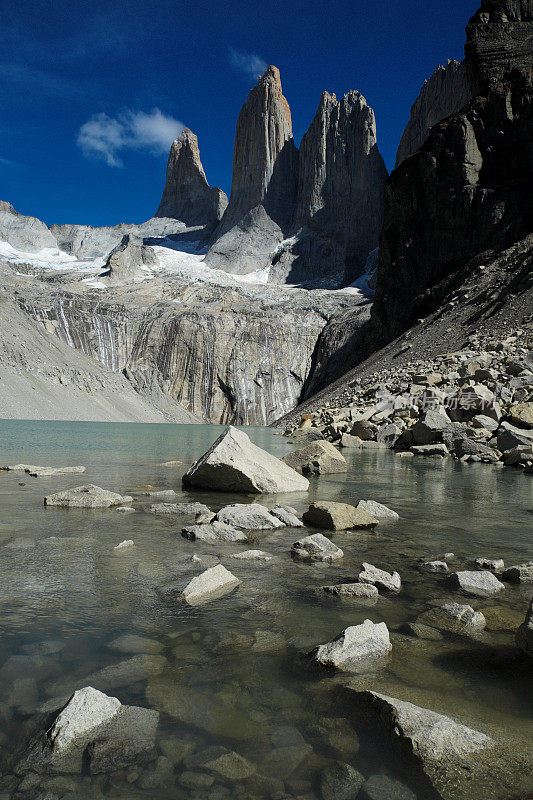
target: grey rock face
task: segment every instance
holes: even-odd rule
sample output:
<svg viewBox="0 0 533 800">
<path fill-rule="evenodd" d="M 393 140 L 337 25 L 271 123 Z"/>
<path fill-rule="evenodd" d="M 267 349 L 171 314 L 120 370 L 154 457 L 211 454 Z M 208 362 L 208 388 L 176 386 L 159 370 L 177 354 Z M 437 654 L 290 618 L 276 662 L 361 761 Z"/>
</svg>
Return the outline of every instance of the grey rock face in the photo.
<svg viewBox="0 0 533 800">
<path fill-rule="evenodd" d="M 102 489 L 94 485 L 90 484 L 66 490 L 44 497 L 44 504 L 47 506 L 55 506 L 85 508 L 106 508 L 112 506 L 118 506 L 133 502 L 133 498 L 129 496 L 122 496 L 114 492 Z"/>
<path fill-rule="evenodd" d="M 343 551 L 327 538 L 321 534 L 314 534 L 293 543 L 291 550 L 291 554 L 296 558 L 304 560 L 330 562 L 335 561 L 343 557 Z"/>
<path fill-rule="evenodd" d="M 487 570 L 481 571 L 463 571 L 452 573 L 448 579 L 451 584 L 457 587 L 467 594 L 482 597 L 488 597 L 504 589 L 505 585 L 495 577 L 493 573 Z"/>
<path fill-rule="evenodd" d="M 140 241 L 134 239 L 130 234 L 126 234 L 119 245 L 112 250 L 107 259 L 99 279 L 104 278 L 105 282 L 112 284 L 127 283 L 141 279 L 146 275 L 146 271 L 157 264 L 157 260 L 153 251 L 150 247 L 146 246 Z"/>
<path fill-rule="evenodd" d="M 407 158 L 418 150 L 425 141 L 432 127 L 439 122 L 462 108 L 471 99 L 471 92 L 467 77 L 465 62 L 450 60 L 445 66 L 439 65 L 428 79 L 424 83 L 416 100 L 411 108 L 410 119 L 403 133 L 398 149 L 396 159 L 396 169 Z"/>
<path fill-rule="evenodd" d="M 428 411 L 412 428 L 412 434 L 416 445 L 426 445 L 441 441 L 443 431 L 449 426 L 451 421 L 444 408 Z"/>
<path fill-rule="evenodd" d="M 312 660 L 316 663 L 326 667 L 333 667 L 356 672 L 366 672 L 387 656 L 392 648 L 387 627 L 384 622 L 376 624 L 367 619 L 362 624 L 348 627 L 335 639 L 329 643 L 318 646 L 312 654 Z"/>
<path fill-rule="evenodd" d="M 358 699 L 372 719 L 394 738 L 398 737 L 406 744 L 439 794 L 447 800 L 460 796 L 453 793 L 457 786 L 470 771 L 479 767 L 483 773 L 488 771 L 493 749 L 496 745 L 495 741 L 483 733 L 467 727 L 448 717 L 404 701 L 374 692 L 365 691 L 357 693 Z M 469 796 L 461 791 L 461 797 Z"/>
<path fill-rule="evenodd" d="M 314 441 L 299 449 L 284 456 L 282 460 L 295 470 L 303 474 L 330 474 L 347 472 L 347 463 L 344 457 L 330 442 L 324 441 Z"/>
<path fill-rule="evenodd" d="M 329 274 L 348 283 L 363 272 L 367 256 L 377 245 L 383 218 L 387 170 L 378 149 L 374 113 L 362 95 L 356 91 L 350 91 L 340 100 L 327 92 L 323 93 L 315 116 L 300 145 L 298 191 L 294 220 L 294 230 L 298 232 L 297 240 L 281 262 L 288 273 L 287 282 L 295 282 Z"/>
<path fill-rule="evenodd" d="M 240 581 L 220 563 L 192 579 L 182 591 L 182 598 L 190 605 L 199 605 L 217 599 L 231 592 L 240 584 Z"/>
<path fill-rule="evenodd" d="M 259 493 L 270 493 L 300 491 L 306 491 L 309 485 L 309 481 L 275 457 L 253 444 L 245 433 L 231 426 L 217 440 L 212 446 L 187 472 L 183 478 L 183 486 L 228 491 Z"/>
<path fill-rule="evenodd" d="M 37 252 L 45 248 L 58 248 L 58 243 L 55 237 L 43 222 L 35 217 L 27 216 L 17 213 L 11 204 L 0 200 L 0 239 L 8 243 L 16 249 L 32 253 Z"/>
<path fill-rule="evenodd" d="M 521 445 L 533 445 L 533 431 L 518 428 L 507 422 L 502 422 L 497 433 L 497 443 L 498 447 L 502 452 L 512 449 Z"/>
<path fill-rule="evenodd" d="M 255 504 L 234 504 L 223 508 L 217 514 L 217 520 L 228 525 L 246 530 L 262 530 L 275 529 L 284 527 L 284 523 L 275 516 L 269 513 L 268 509 L 261 505 Z"/>
<path fill-rule="evenodd" d="M 160 204 L 155 217 L 175 218 L 190 226 L 211 226 L 219 221 L 227 205 L 227 197 L 221 189 L 209 186 L 200 158 L 197 136 L 186 127 L 172 144 L 167 165 L 165 186 Z"/>
</svg>

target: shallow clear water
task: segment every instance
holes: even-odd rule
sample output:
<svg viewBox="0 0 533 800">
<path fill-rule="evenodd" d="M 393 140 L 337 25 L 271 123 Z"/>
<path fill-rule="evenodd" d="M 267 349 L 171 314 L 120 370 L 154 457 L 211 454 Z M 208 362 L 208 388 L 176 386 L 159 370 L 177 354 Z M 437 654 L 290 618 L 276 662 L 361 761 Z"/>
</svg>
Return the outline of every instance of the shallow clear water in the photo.
<svg viewBox="0 0 533 800">
<path fill-rule="evenodd" d="M 249 545 L 193 543 L 181 538 L 181 520 L 147 512 L 152 499 L 134 494 L 146 485 L 180 492 L 178 500 L 200 500 L 215 510 L 232 502 L 253 502 L 257 497 L 205 492 L 181 492 L 181 478 L 186 468 L 208 448 L 223 428 L 215 426 L 157 425 L 0 421 L 0 462 L 48 465 L 86 465 L 86 474 L 36 479 L 16 472 L 0 473 L 0 748 L 6 764 L 41 704 L 91 682 L 84 679 L 101 668 L 134 657 L 113 645 L 125 633 L 154 639 L 159 658 L 149 668 L 156 676 L 125 675 L 105 691 L 126 703 L 155 707 L 162 712 L 159 730 L 159 751 L 176 763 L 178 752 L 221 744 L 250 760 L 264 777 L 233 783 L 209 776 L 191 762 L 176 764 L 159 782 L 151 764 L 127 769 L 113 777 L 67 778 L 52 790 L 59 796 L 134 798 L 321 798 L 319 774 L 332 759 L 351 763 L 367 777 L 375 773 L 395 774 L 425 797 L 412 774 L 353 719 L 341 687 L 348 681 L 443 712 L 496 736 L 531 742 L 531 680 L 514 647 L 514 630 L 524 617 L 532 587 L 510 587 L 490 600 L 463 599 L 439 577 L 419 573 L 416 560 L 453 551 L 457 568 L 466 568 L 476 556 L 502 557 L 508 565 L 532 559 L 532 478 L 516 472 L 430 459 L 401 459 L 387 452 L 344 452 L 350 464 L 348 474 L 312 479 L 309 492 L 260 498 L 266 506 L 285 501 L 302 513 L 314 498 L 356 503 L 360 499 L 376 499 L 399 511 L 400 522 L 382 522 L 376 532 L 331 534 L 345 554 L 341 562 L 327 566 L 293 562 L 288 550 L 303 532 L 292 529 L 256 533 L 253 545 L 275 556 L 269 563 L 242 562 L 229 558 Z M 385 667 L 369 675 L 319 674 L 310 670 L 302 654 L 367 618 L 388 623 L 394 648 Z M 494 608 L 489 629 L 476 641 L 454 638 L 431 641 L 410 638 L 397 631 L 441 597 L 470 603 L 475 609 Z M 174 578 L 190 578 L 219 559 L 243 582 L 232 595 L 197 608 L 162 602 L 154 587 Z M 341 582 L 357 573 L 363 560 L 401 573 L 404 588 L 398 596 L 381 596 L 374 605 L 320 595 L 314 590 L 321 585 Z M 135 515 L 106 510 L 44 508 L 44 494 L 89 482 L 137 497 Z M 246 429 L 254 442 L 280 457 L 292 447 L 265 428 Z M 112 548 L 124 539 L 133 539 L 136 546 L 117 555 Z M 17 784 L 6 769 L 3 780 L 7 797 Z M 167 460 L 181 460 L 182 467 L 161 467 Z M 193 781 L 206 780 L 206 787 L 190 788 Z M 204 565 L 189 560 L 196 552 Z"/>
</svg>

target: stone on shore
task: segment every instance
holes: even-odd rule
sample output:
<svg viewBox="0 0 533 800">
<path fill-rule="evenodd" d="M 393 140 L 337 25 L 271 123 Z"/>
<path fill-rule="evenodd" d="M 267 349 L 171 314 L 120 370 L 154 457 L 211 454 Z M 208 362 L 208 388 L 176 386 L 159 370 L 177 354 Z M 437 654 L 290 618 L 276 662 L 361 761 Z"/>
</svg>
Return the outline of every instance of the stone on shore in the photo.
<svg viewBox="0 0 533 800">
<path fill-rule="evenodd" d="M 284 523 L 285 526 L 290 527 L 303 527 L 303 522 L 298 518 L 296 510 L 289 506 L 277 506 L 271 510 L 270 513 Z"/>
<path fill-rule="evenodd" d="M 399 516 L 396 512 L 384 505 L 374 500 L 360 500 L 356 508 L 362 510 L 375 519 L 385 519 L 398 520 Z"/>
<path fill-rule="evenodd" d="M 512 583 L 533 583 L 533 561 L 518 565 L 514 565 L 505 569 L 501 576 L 505 580 Z"/>
<path fill-rule="evenodd" d="M 340 559 L 344 555 L 343 551 L 327 538 L 321 534 L 317 533 L 304 538 L 292 544 L 291 553 L 295 558 L 314 561 L 331 562 Z"/>
<path fill-rule="evenodd" d="M 303 516 L 303 521 L 307 525 L 327 530 L 345 530 L 359 528 L 372 528 L 378 524 L 378 520 L 368 514 L 363 510 L 348 504 L 325 501 L 319 501 L 311 504 Z"/>
<path fill-rule="evenodd" d="M 230 526 L 246 530 L 264 530 L 275 529 L 284 527 L 284 523 L 278 518 L 270 513 L 266 507 L 256 503 L 250 504 L 233 504 L 225 507 L 217 512 L 216 520 Z"/>
<path fill-rule="evenodd" d="M 533 658 L 533 598 L 532 598 L 523 623 L 519 627 L 516 633 L 516 643 L 518 648 L 531 658 Z"/>
<path fill-rule="evenodd" d="M 188 487 L 233 492 L 260 493 L 282 493 L 308 490 L 309 484 L 308 480 L 283 462 L 252 443 L 247 434 L 230 425 L 200 459 L 192 465 L 183 477 L 183 486 Z"/>
<path fill-rule="evenodd" d="M 449 451 L 445 444 L 441 443 L 435 443 L 433 444 L 419 445 L 411 446 L 410 450 L 414 455 L 438 456 L 445 457 L 449 455 Z"/>
<path fill-rule="evenodd" d="M 355 686 L 353 690 L 361 710 L 374 726 L 380 726 L 385 734 L 402 743 L 406 762 L 412 754 L 414 768 L 416 763 L 423 771 L 442 800 L 462 800 L 473 796 L 471 788 L 476 787 L 480 778 L 490 781 L 491 763 L 496 742 L 485 734 L 459 723 L 451 718 L 428 709 L 372 691 L 358 691 Z M 398 797 L 394 794 L 389 797 Z"/>
<path fill-rule="evenodd" d="M 448 579 L 449 583 L 458 588 L 463 592 L 472 596 L 487 597 L 492 595 L 500 591 L 505 588 L 504 584 L 496 578 L 492 572 L 487 570 L 478 570 L 474 571 L 461 571 L 452 573 Z"/>
<path fill-rule="evenodd" d="M 220 542 L 243 542 L 248 541 L 248 536 L 241 531 L 221 521 L 215 520 L 213 522 L 204 524 L 199 524 L 186 527 L 182 529 L 181 533 L 183 537 L 193 541 Z"/>
<path fill-rule="evenodd" d="M 221 564 L 218 564 L 192 579 L 182 591 L 181 595 L 186 602 L 192 606 L 198 605 L 218 599 L 231 592 L 242 582 Z"/>
<path fill-rule="evenodd" d="M 533 428 L 533 401 L 517 403 L 511 406 L 509 410 L 509 417 L 511 422 L 518 426 L 526 428 Z"/>
<path fill-rule="evenodd" d="M 347 628 L 333 641 L 318 646 L 311 654 L 312 661 L 325 667 L 333 667 L 356 672 L 366 672 L 387 656 L 392 648 L 387 627 L 384 622 L 376 624 L 367 619 L 359 625 L 351 626 Z"/>
<path fill-rule="evenodd" d="M 391 573 L 378 568 L 371 564 L 363 562 L 361 571 L 358 576 L 359 582 L 372 585 L 390 592 L 398 593 L 401 589 L 401 579 L 399 573 L 395 571 Z"/>
<path fill-rule="evenodd" d="M 362 439 L 356 436 L 350 434 L 344 433 L 341 437 L 339 444 L 341 447 L 349 449 L 360 449 L 362 445 Z"/>
<path fill-rule="evenodd" d="M 347 463 L 343 455 L 330 442 L 317 440 L 306 445 L 304 447 L 284 456 L 282 460 L 288 465 L 298 472 L 304 474 L 333 474 L 347 472 Z"/>
<path fill-rule="evenodd" d="M 28 771 L 46 774 L 96 774 L 104 772 L 113 772 L 128 766 L 145 763 L 156 758 L 155 739 L 160 713 L 151 709 L 122 705 L 118 699 L 106 695 L 89 685 L 76 691 L 48 730 L 39 732 L 30 744 L 28 749 L 16 767 L 17 774 L 23 774 Z"/>
<path fill-rule="evenodd" d="M 133 502 L 133 498 L 129 496 L 124 496 L 101 488 L 95 485 L 90 484 L 66 490 L 44 497 L 44 504 L 47 506 L 55 506 L 77 508 L 105 508 L 113 506 L 118 506 Z"/>
</svg>

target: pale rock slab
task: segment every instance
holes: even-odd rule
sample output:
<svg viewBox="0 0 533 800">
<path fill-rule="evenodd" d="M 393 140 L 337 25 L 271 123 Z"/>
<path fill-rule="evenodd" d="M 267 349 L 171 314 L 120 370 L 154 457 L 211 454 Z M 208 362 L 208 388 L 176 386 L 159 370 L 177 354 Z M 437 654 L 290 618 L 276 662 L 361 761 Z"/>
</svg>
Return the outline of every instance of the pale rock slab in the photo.
<svg viewBox="0 0 533 800">
<path fill-rule="evenodd" d="M 113 506 L 118 506 L 133 502 L 133 498 L 129 496 L 124 496 L 101 488 L 95 485 L 90 484 L 66 490 L 45 497 L 44 502 L 45 506 L 56 506 L 76 508 L 107 508 Z"/>
<path fill-rule="evenodd" d="M 380 661 L 388 655 L 392 648 L 387 627 L 384 622 L 376 624 L 367 619 L 362 624 L 348 627 L 337 638 L 330 642 L 319 646 L 313 651 L 312 656 L 313 661 L 326 667 L 333 667 L 355 672 L 368 671 L 375 663 Z"/>
<path fill-rule="evenodd" d="M 331 562 L 342 558 L 344 554 L 342 550 L 338 547 L 326 537 L 321 534 L 313 534 L 292 544 L 291 552 L 294 557 L 305 560 Z"/>
<path fill-rule="evenodd" d="M 365 512 L 375 519 L 382 519 L 399 520 L 399 514 L 383 504 L 373 500 L 362 500 L 358 503 L 357 508 Z"/>
<path fill-rule="evenodd" d="M 384 590 L 396 593 L 401 590 L 401 579 L 399 573 L 395 571 L 391 573 L 378 568 L 371 564 L 363 562 L 361 571 L 358 576 L 359 582 L 373 585 Z"/>
<path fill-rule="evenodd" d="M 190 606 L 198 605 L 218 599 L 233 591 L 241 582 L 221 564 L 218 565 L 209 569 L 192 579 L 182 591 L 182 597 Z"/>
<path fill-rule="evenodd" d="M 265 530 L 281 528 L 285 526 L 281 520 L 269 512 L 267 508 L 259 504 L 254 503 L 252 504 L 235 504 L 222 508 L 217 514 L 217 520 L 227 525 L 246 530 Z"/>
</svg>

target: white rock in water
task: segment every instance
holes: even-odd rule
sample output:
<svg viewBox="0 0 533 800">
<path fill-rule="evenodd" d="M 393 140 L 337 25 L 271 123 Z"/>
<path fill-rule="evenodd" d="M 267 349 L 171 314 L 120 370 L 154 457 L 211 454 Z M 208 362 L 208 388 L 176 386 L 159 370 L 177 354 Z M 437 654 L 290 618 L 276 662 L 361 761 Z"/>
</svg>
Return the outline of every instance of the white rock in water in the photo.
<svg viewBox="0 0 533 800">
<path fill-rule="evenodd" d="M 24 470 L 33 477 L 46 477 L 58 475 L 84 473 L 86 468 L 83 466 L 74 466 L 70 467 L 29 467 Z"/>
<path fill-rule="evenodd" d="M 132 540 L 124 540 L 112 549 L 114 549 L 114 551 L 119 551 L 125 549 L 130 548 L 134 546 L 134 541 Z"/>
<path fill-rule="evenodd" d="M 461 571 L 450 574 L 449 582 L 467 594 L 482 597 L 486 597 L 494 594 L 504 589 L 505 585 L 500 581 L 496 577 L 493 573 L 487 570 L 477 570 L 475 571 Z"/>
<path fill-rule="evenodd" d="M 335 667 L 353 671 L 366 670 L 372 662 L 386 657 L 392 648 L 387 627 L 384 622 L 376 624 L 367 619 L 362 624 L 348 627 L 335 639 L 328 643 L 318 646 L 312 655 L 313 661 L 328 667 Z"/>
<path fill-rule="evenodd" d="M 239 585 L 241 581 L 225 568 L 222 564 L 218 564 L 192 579 L 182 592 L 182 596 L 189 605 L 195 605 L 217 599 L 229 593 Z"/>
<path fill-rule="evenodd" d="M 251 504 L 232 504 L 221 509 L 217 514 L 217 520 L 228 525 L 247 530 L 262 530 L 275 529 L 284 527 L 284 523 L 275 516 L 270 513 L 267 508 L 259 504 L 253 503 Z"/>
<path fill-rule="evenodd" d="M 135 513 L 135 509 L 129 506 L 120 506 L 116 507 L 116 512 L 131 513 Z"/>
<path fill-rule="evenodd" d="M 314 561 L 319 561 L 330 562 L 342 558 L 344 554 L 342 550 L 322 534 L 317 533 L 306 537 L 298 541 L 293 543 L 291 550 L 292 555 L 300 559 L 308 559 Z"/>
<path fill-rule="evenodd" d="M 362 567 L 362 572 L 359 573 L 358 580 L 362 583 L 372 584 L 391 592 L 399 592 L 401 588 L 401 580 L 400 575 L 396 572 L 390 573 L 384 570 L 378 568 L 368 563 L 363 562 Z"/>
<path fill-rule="evenodd" d="M 277 506 L 270 511 L 273 516 L 277 518 L 288 527 L 303 527 L 303 522 L 298 517 L 295 510 L 287 506 Z"/>
<path fill-rule="evenodd" d="M 272 555 L 268 553 L 261 550 L 248 550 L 239 553 L 233 554 L 231 557 L 235 559 L 244 560 L 264 561 L 268 561 L 272 560 Z"/>
<path fill-rule="evenodd" d="M 230 425 L 211 447 L 187 472 L 183 477 L 183 486 L 234 492 L 267 493 L 281 493 L 307 490 L 309 486 L 308 480 L 280 460 L 253 444 L 245 433 Z"/>
<path fill-rule="evenodd" d="M 129 496 L 123 496 L 101 488 L 95 485 L 90 484 L 66 490 L 44 497 L 44 504 L 48 506 L 74 507 L 97 508 L 104 508 L 112 506 L 118 506 L 133 502 L 133 498 Z"/>
<path fill-rule="evenodd" d="M 363 510 L 372 517 L 378 519 L 385 519 L 398 520 L 399 516 L 396 512 L 384 505 L 374 500 L 362 500 L 358 503 L 357 508 Z"/>
<path fill-rule="evenodd" d="M 109 721 L 118 714 L 121 704 L 117 698 L 110 697 L 91 687 L 85 687 L 75 692 L 67 705 L 57 718 L 49 734 L 49 738 L 53 750 L 60 752 L 75 744 L 78 739 L 84 738 L 98 727 Z"/>
<path fill-rule="evenodd" d="M 197 540 L 211 542 L 218 542 L 222 541 L 235 542 L 243 542 L 248 541 L 248 536 L 243 532 L 221 521 L 215 520 L 212 523 L 197 524 L 183 528 L 181 533 L 183 537 L 195 541 Z"/>
</svg>

